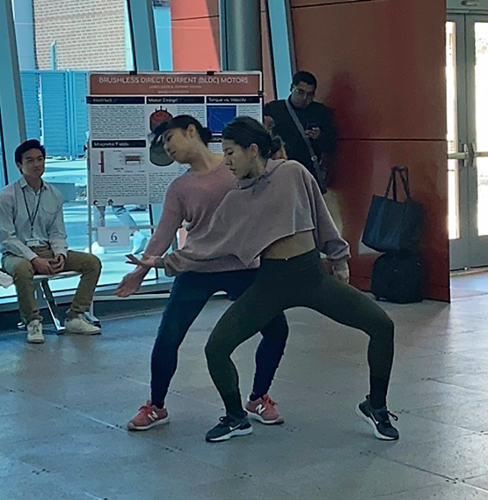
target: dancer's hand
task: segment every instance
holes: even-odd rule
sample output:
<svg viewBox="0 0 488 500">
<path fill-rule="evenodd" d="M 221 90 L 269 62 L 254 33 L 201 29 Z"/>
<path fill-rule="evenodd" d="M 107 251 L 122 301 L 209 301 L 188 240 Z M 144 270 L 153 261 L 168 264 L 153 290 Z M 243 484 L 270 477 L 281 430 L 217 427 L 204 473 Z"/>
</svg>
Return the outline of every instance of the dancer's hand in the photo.
<svg viewBox="0 0 488 500">
<path fill-rule="evenodd" d="M 161 257 L 157 256 L 148 255 L 144 254 L 140 259 L 131 254 L 125 256 L 128 258 L 127 263 L 144 267 L 145 268 L 162 267 L 162 261 Z"/>
<path fill-rule="evenodd" d="M 128 297 L 136 293 L 139 289 L 149 269 L 150 268 L 146 268 L 138 267 L 137 269 L 126 275 L 124 277 L 118 286 L 116 291 L 116 295 L 120 297 Z"/>
<path fill-rule="evenodd" d="M 349 267 L 347 266 L 346 268 L 338 269 L 334 268 L 333 266 L 332 271 L 333 276 L 337 278 L 340 281 L 345 283 L 349 283 L 350 275 Z"/>
</svg>

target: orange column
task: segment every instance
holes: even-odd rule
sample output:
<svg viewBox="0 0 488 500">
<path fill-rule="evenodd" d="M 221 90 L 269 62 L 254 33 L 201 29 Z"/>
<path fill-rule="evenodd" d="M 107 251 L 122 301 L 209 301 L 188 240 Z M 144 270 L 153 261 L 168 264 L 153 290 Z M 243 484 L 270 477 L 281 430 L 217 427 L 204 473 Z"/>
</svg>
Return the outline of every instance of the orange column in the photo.
<svg viewBox="0 0 488 500">
<path fill-rule="evenodd" d="M 329 0 L 292 0 L 292 16 L 298 69 L 312 71 L 319 80 L 318 99 L 334 107 L 340 130 L 340 145 L 336 161 L 333 191 L 339 203 L 344 236 L 351 244 L 353 255 L 351 266 L 353 283 L 364 289 L 369 289 L 372 263 L 378 255 L 363 247 L 360 241 L 372 194 L 383 194 L 391 166 L 406 165 L 410 170 L 412 196 L 424 205 L 426 218 L 421 247 L 426 273 L 426 297 L 449 301 L 449 253 L 447 219 L 446 103 L 445 76 L 445 0 L 361 0 L 340 2 Z"/>
<path fill-rule="evenodd" d="M 172 30 L 173 58 L 173 71 L 216 71 L 220 69 L 219 19 L 218 14 L 218 0 L 179 0 L 171 2 Z"/>
</svg>

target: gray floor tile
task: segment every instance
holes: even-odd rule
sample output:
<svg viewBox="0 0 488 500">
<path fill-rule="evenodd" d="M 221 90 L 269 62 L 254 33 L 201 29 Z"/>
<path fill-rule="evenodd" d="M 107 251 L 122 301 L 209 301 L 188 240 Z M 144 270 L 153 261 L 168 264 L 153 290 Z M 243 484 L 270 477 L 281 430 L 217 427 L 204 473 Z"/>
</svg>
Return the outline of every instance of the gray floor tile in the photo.
<svg viewBox="0 0 488 500">
<path fill-rule="evenodd" d="M 382 457 L 452 479 L 461 479 L 485 473 L 487 461 L 488 436 L 475 434 L 468 436 L 464 436 L 461 440 L 457 437 L 447 437 L 421 443 L 411 443 L 406 439 L 402 439 L 392 447 L 380 454 Z"/>
<path fill-rule="evenodd" d="M 475 401 L 477 400 L 458 402 L 448 402 L 450 403 L 435 406 L 421 410 L 413 410 L 412 413 L 434 421 L 446 423 L 458 427 L 474 431 L 481 432 L 488 434 L 488 398 L 483 401 Z"/>
<path fill-rule="evenodd" d="M 486 473 L 482 475 L 469 478 L 465 479 L 463 482 L 470 485 L 487 491 L 488 493 L 488 465 L 487 463 L 486 469 Z"/>
<path fill-rule="evenodd" d="M 413 489 L 400 493 L 389 495 L 385 495 L 374 497 L 364 497 L 364 500 L 440 500 L 488 500 L 488 492 L 467 486 L 459 483 L 455 484 L 451 483 L 446 483 L 446 484 L 417 489 Z"/>
<path fill-rule="evenodd" d="M 416 379 L 418 378 L 407 379 L 401 377 L 396 372 L 391 381 L 389 403 L 390 407 L 396 411 L 411 411 L 441 405 L 463 405 L 470 402 L 479 401 L 484 402 L 488 401 L 488 391 L 470 389 L 456 385 L 447 383 L 434 379 Z M 474 378 L 471 374 L 471 378 L 478 379 L 478 375 Z M 442 380 L 449 380 L 449 376 L 448 378 Z"/>
<path fill-rule="evenodd" d="M 45 472 L 40 472 L 20 477 L 16 476 L 6 477 L 0 477 L 0 498 L 7 500 L 75 500 L 102 500 L 101 498 L 83 490 L 78 489 L 70 485 L 70 482 L 64 479 Z"/>
<path fill-rule="evenodd" d="M 459 373 L 455 375 L 451 375 L 435 378 L 440 382 L 451 385 L 466 389 L 470 389 L 481 392 L 488 393 L 488 371 L 484 371 L 479 373 L 474 374 L 470 372 L 464 373 Z"/>
<path fill-rule="evenodd" d="M 97 457 L 93 457 L 91 465 L 87 462 L 71 468 L 64 468 L 60 473 L 68 481 L 78 488 L 88 491 L 99 497 L 117 500 L 124 495 L 135 500 L 150 498 L 165 498 L 161 492 L 185 492 L 193 488 L 195 493 L 205 486 L 216 482 L 232 478 L 233 474 L 225 470 L 192 459 L 188 459 L 178 452 L 161 451 L 152 454 L 151 443 L 144 443 L 148 450 L 147 455 L 135 453 L 129 457 L 119 457 L 115 455 L 109 460 Z"/>
<path fill-rule="evenodd" d="M 415 412 L 403 412 L 398 414 L 399 420 L 395 425 L 400 431 L 401 442 L 406 441 L 419 444 L 424 442 L 435 441 L 441 441 L 447 439 L 455 439 L 460 441 L 464 438 L 470 436 L 478 436 L 479 433 L 467 429 L 461 426 L 456 426 L 450 423 L 444 423 L 420 416 Z"/>
<path fill-rule="evenodd" d="M 161 313 L 104 321 L 102 337 L 50 336 L 44 346 L 26 346 L 23 334 L 0 335 L 0 416 L 3 425 L 0 435 L 0 499 L 54 499 L 161 500 L 254 499 L 285 500 L 354 500 L 380 498 L 387 500 L 466 500 L 487 498 L 488 435 L 484 435 L 488 397 L 486 326 L 488 319 L 488 296 L 462 296 L 450 305 L 427 302 L 403 306 L 381 303 L 397 323 L 396 356 L 388 406 L 399 415 L 400 442 L 386 443 L 375 439 L 369 426 L 356 417 L 354 409 L 368 391 L 367 337 L 304 309 L 288 311 L 291 332 L 285 355 L 270 392 L 285 420 L 285 425 L 269 427 L 254 423 L 254 434 L 212 446 L 204 441 L 205 433 L 223 413 L 221 400 L 208 375 L 203 349 L 213 325 L 230 303 L 224 299 L 210 302 L 189 333 L 180 350 L 179 367 L 167 399 L 171 423 L 144 433 L 127 433 L 123 427 L 149 395 L 149 360 Z M 252 384 L 257 336 L 237 350 L 233 357 L 239 369 L 242 396 L 246 397 Z M 447 477 L 464 479 L 465 483 L 447 482 Z"/>
<path fill-rule="evenodd" d="M 28 465 L 18 460 L 12 459 L 0 453 L 0 478 L 16 476 L 21 475 L 26 475 L 33 474 L 41 472 L 41 470 Z"/>
</svg>

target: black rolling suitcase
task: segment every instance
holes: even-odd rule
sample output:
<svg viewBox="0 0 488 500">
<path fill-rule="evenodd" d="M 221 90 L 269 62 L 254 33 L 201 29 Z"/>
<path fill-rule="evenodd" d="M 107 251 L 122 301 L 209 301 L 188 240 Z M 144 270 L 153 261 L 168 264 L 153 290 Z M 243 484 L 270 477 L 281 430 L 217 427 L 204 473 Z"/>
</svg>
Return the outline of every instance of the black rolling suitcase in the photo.
<svg viewBox="0 0 488 500">
<path fill-rule="evenodd" d="M 422 264 L 418 256 L 414 253 L 410 251 L 401 251 L 397 252 L 389 252 L 382 255 L 375 261 L 373 268 L 371 286 L 371 290 L 377 300 L 384 299 L 388 301 L 401 304 L 419 302 L 423 300 L 422 281 Z"/>
</svg>

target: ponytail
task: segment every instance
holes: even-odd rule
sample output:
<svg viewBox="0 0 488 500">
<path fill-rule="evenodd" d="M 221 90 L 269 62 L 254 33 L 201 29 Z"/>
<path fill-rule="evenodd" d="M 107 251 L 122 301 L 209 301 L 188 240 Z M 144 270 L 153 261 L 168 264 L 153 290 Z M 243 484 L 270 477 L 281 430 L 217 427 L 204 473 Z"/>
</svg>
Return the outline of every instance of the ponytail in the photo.
<svg viewBox="0 0 488 500">
<path fill-rule="evenodd" d="M 271 138 L 270 157 L 273 158 L 275 154 L 277 154 L 281 149 L 285 149 L 285 144 L 281 137 L 279 136 L 271 136 Z"/>
</svg>

